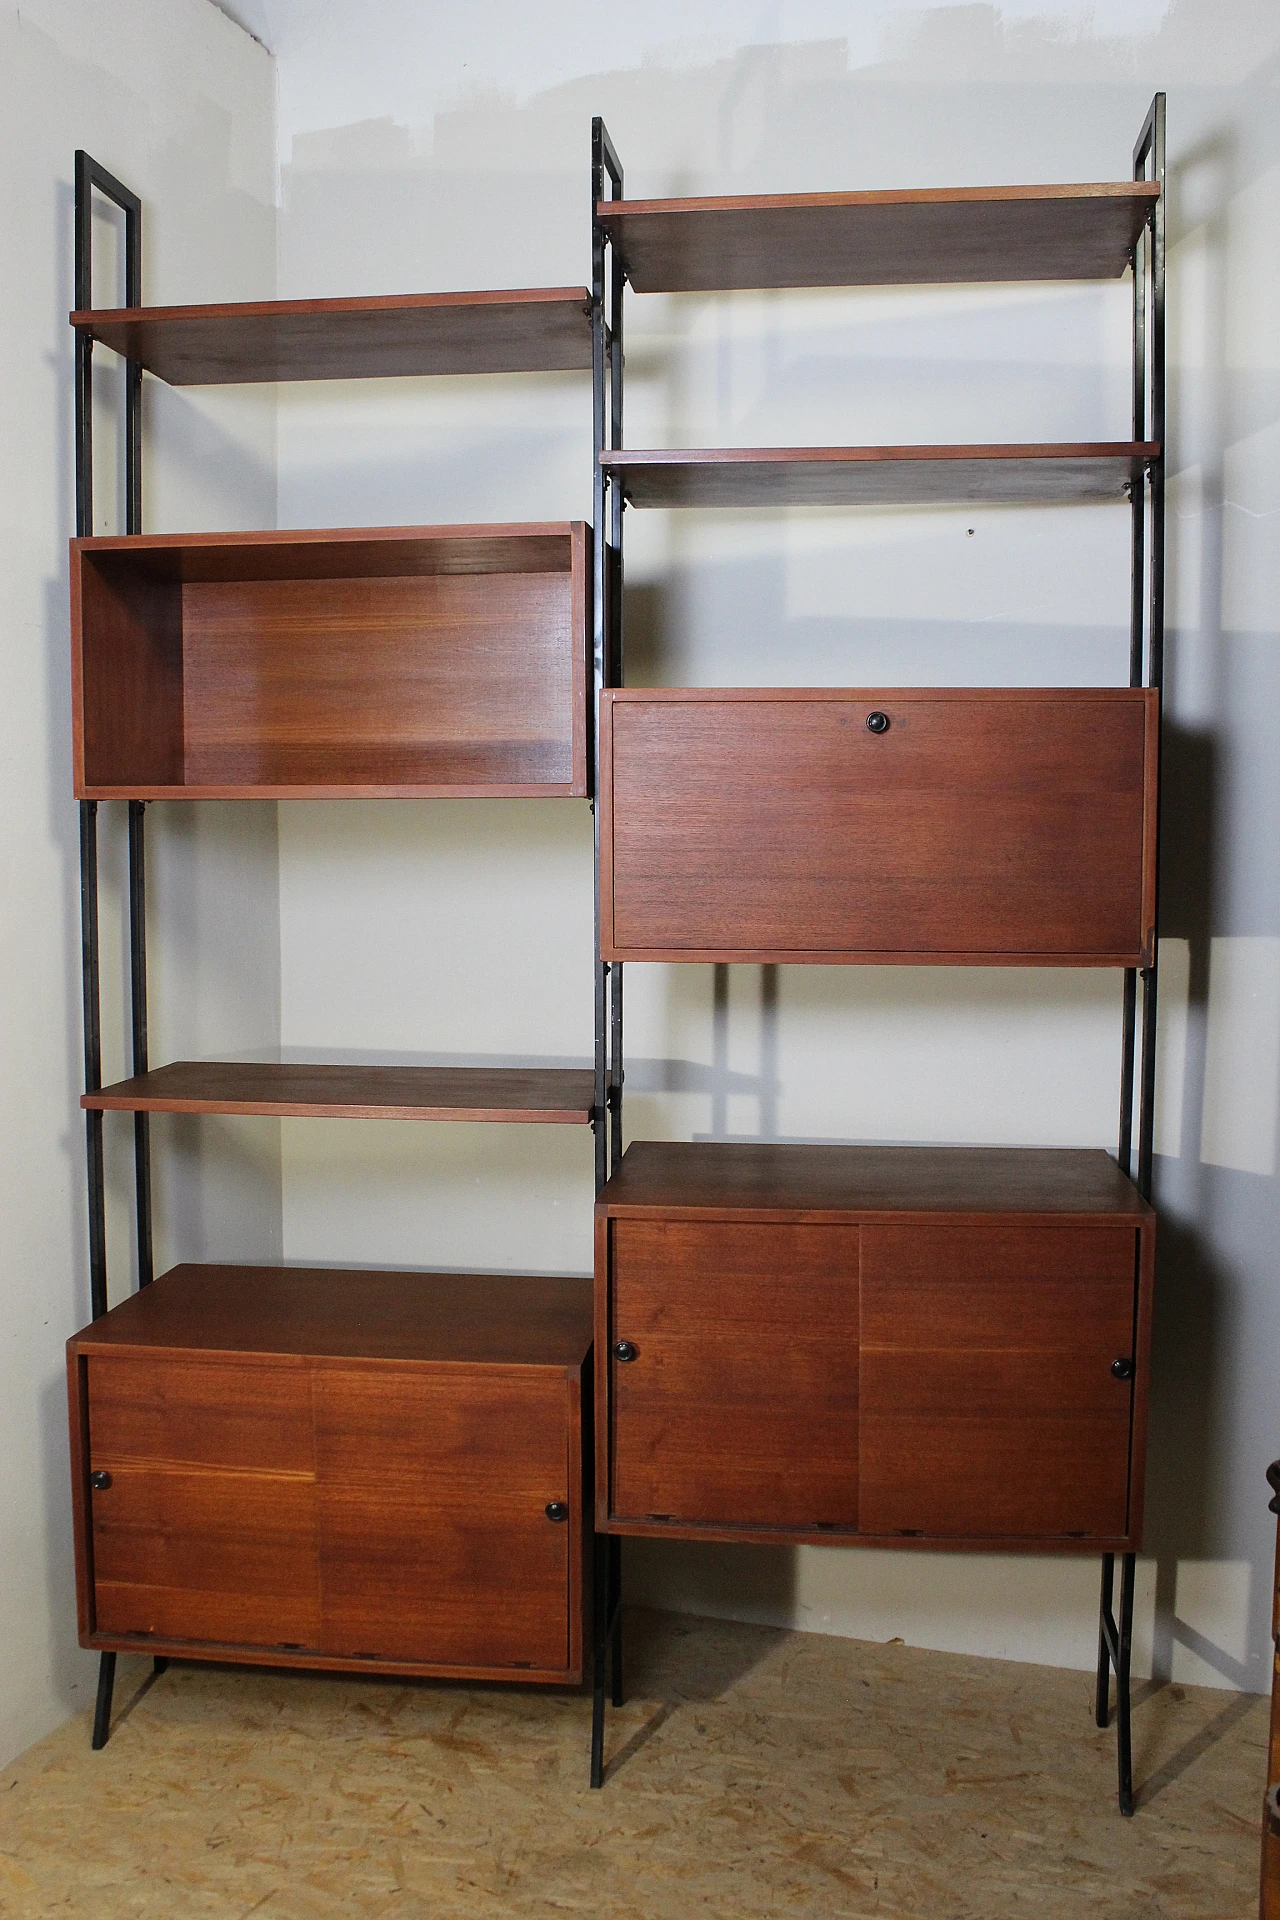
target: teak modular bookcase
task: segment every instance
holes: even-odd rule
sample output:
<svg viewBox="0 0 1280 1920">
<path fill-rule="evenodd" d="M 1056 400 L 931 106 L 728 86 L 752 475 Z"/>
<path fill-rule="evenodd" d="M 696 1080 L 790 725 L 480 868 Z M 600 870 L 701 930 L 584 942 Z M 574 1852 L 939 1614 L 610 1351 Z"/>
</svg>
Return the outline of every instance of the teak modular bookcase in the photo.
<svg viewBox="0 0 1280 1920">
<path fill-rule="evenodd" d="M 115 1651 L 565 1682 L 593 1673 L 592 1785 L 602 1784 L 606 1678 L 621 1702 L 621 1543 L 624 1536 L 1099 1554 L 1102 1567 L 1096 1718 L 1106 1725 L 1115 1671 L 1120 1808 L 1131 1813 L 1129 1674 L 1136 1551 L 1141 1541 L 1155 1226 L 1150 1200 L 1155 1047 L 1157 815 L 1164 564 L 1164 95 L 1156 95 L 1123 184 L 630 202 L 603 122 L 592 123 L 592 290 L 143 309 L 138 201 L 85 155 L 77 158 L 77 539 L 71 550 L 76 779 L 81 806 L 92 1325 L 69 1344 L 81 1639 L 103 1652 L 95 1744 L 106 1738 Z M 596 813 L 595 1068 L 537 1072 L 175 1062 L 151 1071 L 147 1057 L 142 805 L 148 798 L 384 794 L 590 796 Z M 1127 504 L 1132 546 L 1130 685 L 1087 689 L 626 689 L 623 642 L 623 506 Z M 623 1143 L 623 966 L 629 961 L 1110 966 L 1123 971 L 1118 1150 Z M 1133 287 L 1133 432 L 1127 443 L 637 451 L 622 447 L 624 292 L 1121 278 Z M 256 535 L 142 536 L 138 397 L 143 368 L 176 383 L 592 366 L 595 458 L 592 526 L 444 527 Z M 597 1188 L 594 1317 L 574 1280 L 181 1267 L 151 1284 L 148 1115 L 155 1110 L 590 1123 Z M 100 1086 L 95 809 L 117 797 L 129 803 L 133 1077 Z M 90 379 L 94 339 L 127 356 L 126 538 L 91 539 Z M 134 1113 L 140 1293 L 106 1312 L 101 1114 Z M 95 187 L 127 210 L 128 308 L 92 310 L 87 221 Z"/>
</svg>

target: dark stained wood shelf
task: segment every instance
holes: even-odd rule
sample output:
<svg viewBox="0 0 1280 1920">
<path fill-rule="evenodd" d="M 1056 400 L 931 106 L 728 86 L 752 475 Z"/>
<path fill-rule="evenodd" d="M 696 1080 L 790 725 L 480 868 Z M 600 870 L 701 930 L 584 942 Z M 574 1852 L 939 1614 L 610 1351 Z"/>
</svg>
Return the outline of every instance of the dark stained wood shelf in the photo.
<svg viewBox="0 0 1280 1920">
<path fill-rule="evenodd" d="M 183 1263 L 74 1336 L 73 1350 L 148 1348 L 359 1360 L 420 1361 L 578 1368 L 592 1340 L 592 1284 L 590 1278 L 303 1268 Z"/>
<path fill-rule="evenodd" d="M 584 287 L 79 311 L 69 316 L 78 332 L 136 362 L 173 386 L 470 373 L 589 370 L 592 350 L 589 295 Z"/>
<path fill-rule="evenodd" d="M 1142 479 L 1146 465 L 1162 451 L 1152 442 L 817 448 L 614 450 L 600 453 L 601 466 L 618 476 L 627 502 L 635 507 L 666 508 L 1058 504 L 1121 502 Z"/>
<path fill-rule="evenodd" d="M 1117 278 L 1123 273 L 1160 190 L 1152 181 L 1107 184 L 1028 186 L 600 202 L 597 211 L 635 291 L 648 292 Z"/>
<path fill-rule="evenodd" d="M 852 1224 L 888 1214 L 899 1220 L 1004 1215 L 1041 1220 L 1086 1215 L 1128 1220 L 1155 1216 L 1113 1158 L 1101 1149 L 633 1142 L 597 1200 L 597 1215 L 618 1218 L 651 1214 L 689 1219 L 743 1217 L 823 1224 Z"/>
<path fill-rule="evenodd" d="M 84 1109 L 180 1113 L 556 1124 L 589 1124 L 594 1102 L 594 1077 L 590 1069 L 523 1069 L 227 1062 L 177 1062 L 81 1096 Z"/>
<path fill-rule="evenodd" d="M 75 792 L 81 798 L 557 797 L 587 793 L 586 709 L 590 628 L 590 529 L 580 522 L 544 524 L 143 536 L 73 540 L 70 549 Z"/>
</svg>

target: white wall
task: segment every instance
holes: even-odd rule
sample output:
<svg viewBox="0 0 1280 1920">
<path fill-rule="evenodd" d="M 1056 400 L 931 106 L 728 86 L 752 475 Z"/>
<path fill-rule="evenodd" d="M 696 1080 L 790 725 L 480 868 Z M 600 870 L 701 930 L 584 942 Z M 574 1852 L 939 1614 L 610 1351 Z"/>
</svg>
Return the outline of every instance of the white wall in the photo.
<svg viewBox="0 0 1280 1920">
<path fill-rule="evenodd" d="M 63 1342 L 89 1318 L 81 1084 L 77 809 L 72 797 L 66 539 L 74 530 L 71 340 L 73 151 L 82 146 L 143 196 L 147 301 L 270 296 L 274 286 L 274 73 L 267 54 L 203 0 L 0 0 L 0 239 L 6 288 L 0 344 L 0 652 L 0 818 L 4 819 L 0 923 L 0 1049 L 6 1096 L 0 1112 L 0 1354 L 0 1617 L 5 1623 L 4 1687 L 0 1687 L 0 1755 L 9 1756 L 92 1699 L 97 1661 L 76 1647 Z M 271 1044 L 278 1038 L 278 925 L 274 809 L 150 810 L 153 1057 Z M 272 526 L 275 512 L 274 395 L 180 395 L 147 383 L 146 528 Z M 273 1136 L 245 1136 L 223 1122 L 196 1164 L 191 1125 L 172 1129 L 177 1153 L 156 1152 L 159 1264 L 202 1252 L 279 1257 L 279 1149 Z M 104 1069 L 110 1079 L 125 1071 L 122 806 L 102 808 Z M 112 1297 L 132 1286 L 130 1122 L 107 1117 Z M 118 366 L 99 353 L 97 531 L 117 531 L 113 426 Z M 115 227 L 96 220 L 95 297 L 106 306 L 121 300 Z"/>
<path fill-rule="evenodd" d="M 1261 1469 L 1277 1449 L 1275 1284 L 1277 1052 L 1276 707 L 1276 79 L 1280 21 L 1270 0 L 1009 0 L 1009 4 L 855 8 L 829 0 L 684 0 L 604 13 L 582 0 L 441 10 L 404 1 L 266 0 L 281 77 L 281 295 L 574 283 L 588 276 L 589 117 L 602 112 L 624 161 L 630 196 L 1123 177 L 1152 91 L 1169 92 L 1173 615 L 1164 930 L 1171 937 L 1159 1186 L 1164 1207 L 1149 1543 L 1141 1590 L 1142 1660 L 1208 1683 L 1265 1686 L 1270 1536 Z M 629 677 L 671 683 L 1102 683 L 1126 676 L 1127 527 L 1119 510 L 628 516 Z M 628 969 L 629 1130 L 636 1135 L 1115 1144 L 1119 983 L 1104 974 L 733 969 Z M 580 804 L 283 808 L 280 828 L 283 1037 L 294 1049 L 393 1058 L 577 1059 L 589 1052 L 590 832 Z M 628 443 L 635 445 L 1126 437 L 1128 293 L 1119 285 L 628 300 Z M 290 391 L 281 401 L 279 506 L 282 525 L 586 516 L 592 453 L 586 381 L 554 376 Z M 477 1129 L 312 1129 L 295 1122 L 284 1136 L 284 1233 L 288 1258 L 588 1269 L 591 1173 L 586 1139 Z M 637 1546 L 626 1551 L 633 1596 L 862 1634 L 1087 1666 L 1095 1649 L 1096 1564 Z"/>
</svg>

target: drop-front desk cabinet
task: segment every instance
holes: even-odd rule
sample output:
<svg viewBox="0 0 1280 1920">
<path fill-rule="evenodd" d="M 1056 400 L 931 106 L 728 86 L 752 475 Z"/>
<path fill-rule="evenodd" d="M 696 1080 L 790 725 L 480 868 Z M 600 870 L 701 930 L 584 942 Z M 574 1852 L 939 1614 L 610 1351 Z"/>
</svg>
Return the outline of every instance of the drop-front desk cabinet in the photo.
<svg viewBox="0 0 1280 1920">
<path fill-rule="evenodd" d="M 576 1684 L 583 1678 L 590 1438 L 591 1287 L 589 1280 L 181 1265 L 119 1305 L 68 1342 L 79 1632 L 87 1648 L 321 1668 Z"/>
<path fill-rule="evenodd" d="M 616 1533 L 741 1541 L 1128 1552 L 1141 1538 L 1155 1214 L 1109 1156 L 1101 1151 L 633 1143 L 597 1202 L 596 1405 L 608 1410 L 597 1426 L 596 1525 Z"/>
</svg>

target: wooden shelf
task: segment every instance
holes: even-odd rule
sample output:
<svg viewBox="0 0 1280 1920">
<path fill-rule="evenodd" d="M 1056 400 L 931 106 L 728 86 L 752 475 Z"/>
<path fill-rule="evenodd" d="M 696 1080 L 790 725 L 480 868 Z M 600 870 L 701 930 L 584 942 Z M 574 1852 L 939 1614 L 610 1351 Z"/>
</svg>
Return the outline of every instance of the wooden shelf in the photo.
<svg viewBox="0 0 1280 1920">
<path fill-rule="evenodd" d="M 1157 184 L 1145 182 L 599 202 L 598 212 L 634 290 L 645 292 L 1117 278 L 1129 264 L 1134 244 L 1160 194 Z"/>
<path fill-rule="evenodd" d="M 887 1214 L 901 1221 L 1005 1215 L 1048 1220 L 1089 1215 L 1123 1220 L 1154 1218 L 1153 1210 L 1107 1152 L 1095 1149 L 634 1142 L 596 1201 L 598 1217 L 623 1218 L 653 1213 L 685 1219 L 744 1217 L 818 1224 L 853 1224 Z"/>
<path fill-rule="evenodd" d="M 589 370 L 592 350 L 589 296 L 585 288 L 546 289 L 79 311 L 69 317 L 78 332 L 141 364 L 148 371 L 174 386 L 441 374 Z"/>
<path fill-rule="evenodd" d="M 586 691 L 588 678 L 590 529 L 577 523 L 149 536 L 76 540 L 70 544 L 75 794 L 92 799 L 499 796 L 581 796 L 587 792 Z"/>
<path fill-rule="evenodd" d="M 215 1062 L 177 1062 L 81 1096 L 85 1109 L 176 1113 L 558 1124 L 590 1124 L 594 1101 L 594 1076 L 589 1069 L 514 1069 Z"/>
<path fill-rule="evenodd" d="M 627 450 L 601 452 L 600 465 L 619 478 L 626 500 L 634 507 L 703 508 L 806 506 L 1019 505 L 1126 501 L 1132 487 L 1141 484 L 1146 463 L 1161 455 L 1156 443 L 1064 443 L 886 447 Z"/>
</svg>

